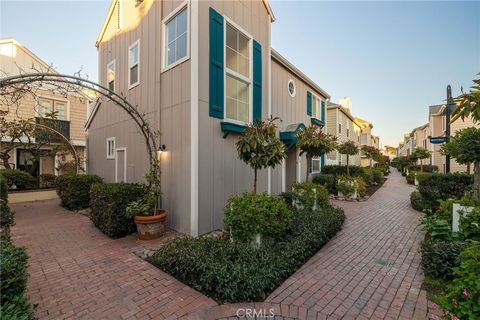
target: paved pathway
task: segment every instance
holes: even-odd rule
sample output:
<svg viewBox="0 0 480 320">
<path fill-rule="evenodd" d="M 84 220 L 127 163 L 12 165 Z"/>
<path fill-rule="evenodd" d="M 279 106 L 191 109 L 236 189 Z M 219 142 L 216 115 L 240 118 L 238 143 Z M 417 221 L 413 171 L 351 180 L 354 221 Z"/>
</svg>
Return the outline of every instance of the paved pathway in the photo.
<svg viewBox="0 0 480 320">
<path fill-rule="evenodd" d="M 131 253 L 135 244 L 131 239 L 112 240 L 106 237 L 91 224 L 88 218 L 62 210 L 55 200 L 12 205 L 17 212 L 17 224 L 13 229 L 13 238 L 16 243 L 27 246 L 30 257 L 30 277 L 28 291 L 33 303 L 39 304 L 38 315 L 40 319 L 84 318 L 89 319 L 150 319 L 181 318 L 200 319 L 214 319 L 235 316 L 240 307 L 243 315 L 245 307 L 268 313 L 271 307 L 277 316 L 305 319 L 369 319 L 425 319 L 427 310 L 426 292 L 420 289 L 422 277 L 419 267 L 420 258 L 418 247 L 423 236 L 418 225 L 420 214 L 409 207 L 409 195 L 413 189 L 395 170 L 386 182 L 367 202 L 335 202 L 346 210 L 347 219 L 342 231 L 300 269 L 270 295 L 265 303 L 217 306 L 215 302 L 179 282 Z"/>
</svg>

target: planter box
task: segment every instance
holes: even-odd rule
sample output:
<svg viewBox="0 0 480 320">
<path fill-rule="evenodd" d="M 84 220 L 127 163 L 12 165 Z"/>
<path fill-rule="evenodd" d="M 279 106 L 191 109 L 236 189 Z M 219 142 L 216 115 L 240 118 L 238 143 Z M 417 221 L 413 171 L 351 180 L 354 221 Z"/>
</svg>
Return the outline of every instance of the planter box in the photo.
<svg viewBox="0 0 480 320">
<path fill-rule="evenodd" d="M 414 185 L 417 186 L 419 185 L 418 178 L 417 180 L 417 175 L 415 172 L 414 181 Z"/>
<path fill-rule="evenodd" d="M 350 196 L 348 197 L 342 193 L 343 192 L 338 191 L 338 195 L 339 197 L 343 197 L 347 199 L 357 199 L 358 197 L 358 187 L 355 182 L 356 181 L 350 181 L 350 186 L 353 186 L 355 189 L 354 193 Z M 340 180 L 338 182 L 342 181 L 343 184 L 343 182 L 344 181 Z"/>
<path fill-rule="evenodd" d="M 303 203 L 302 205 L 299 201 L 298 201 L 294 199 L 293 204 L 294 207 L 298 209 L 304 209 Z M 317 202 L 316 193 L 316 189 L 312 189 L 315 195 L 315 197 L 314 204 L 312 209 L 315 210 L 317 209 Z M 305 190 L 299 190 L 296 192 L 300 193 L 305 192 Z M 296 189 L 292 188 L 292 191 L 295 192 L 295 190 Z"/>
<path fill-rule="evenodd" d="M 465 215 L 471 212 L 474 208 L 474 207 L 463 206 L 458 203 L 454 203 L 453 205 L 452 212 L 452 232 L 459 232 L 460 230 L 459 224 L 460 220 L 460 216 L 465 214 Z"/>
</svg>

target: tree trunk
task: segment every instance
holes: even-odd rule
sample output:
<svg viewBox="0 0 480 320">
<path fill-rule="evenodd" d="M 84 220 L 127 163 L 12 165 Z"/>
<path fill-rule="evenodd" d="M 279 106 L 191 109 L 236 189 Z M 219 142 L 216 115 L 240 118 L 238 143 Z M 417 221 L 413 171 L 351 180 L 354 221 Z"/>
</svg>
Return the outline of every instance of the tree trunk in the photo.
<svg viewBox="0 0 480 320">
<path fill-rule="evenodd" d="M 469 162 L 465 165 L 467 166 L 466 171 L 467 169 L 467 174 L 471 174 L 471 163 Z"/>
<path fill-rule="evenodd" d="M 475 161 L 474 166 L 474 197 L 479 198 L 480 198 L 480 161 Z"/>
<path fill-rule="evenodd" d="M 350 177 L 349 166 L 349 156 L 347 153 L 346 157 L 346 161 L 347 169 L 346 167 L 347 171 L 347 177 Z"/>
<path fill-rule="evenodd" d="M 421 172 L 423 172 L 423 159 L 420 159 Z"/>
<path fill-rule="evenodd" d="M 256 194 L 257 190 L 257 169 L 254 169 L 254 186 L 253 193 Z"/>
</svg>

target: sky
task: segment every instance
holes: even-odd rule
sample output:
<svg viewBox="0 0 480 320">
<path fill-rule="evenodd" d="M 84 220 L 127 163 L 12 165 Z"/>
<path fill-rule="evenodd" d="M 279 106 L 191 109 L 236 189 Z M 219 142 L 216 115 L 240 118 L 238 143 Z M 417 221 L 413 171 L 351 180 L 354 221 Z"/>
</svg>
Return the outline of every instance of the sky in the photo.
<svg viewBox="0 0 480 320">
<path fill-rule="evenodd" d="M 480 70 L 480 2 L 359 2 L 295 1 L 273 0 L 271 4 L 277 20 L 272 25 L 272 46 L 330 94 L 333 103 L 344 97 L 351 97 L 354 115 L 367 119 L 374 124 L 373 132 L 381 137 L 381 143 L 396 146 L 405 133 L 427 122 L 429 105 L 442 103 L 446 96 L 446 85 L 451 84 L 454 95 L 459 94 L 461 86 L 468 88 Z M 109 6 L 109 1 L 10 1 L 0 0 L 0 37 L 13 36 L 48 63 L 52 63 L 62 73 L 72 74 L 81 68 L 93 80 L 97 79 L 97 52 L 94 45 Z"/>
</svg>

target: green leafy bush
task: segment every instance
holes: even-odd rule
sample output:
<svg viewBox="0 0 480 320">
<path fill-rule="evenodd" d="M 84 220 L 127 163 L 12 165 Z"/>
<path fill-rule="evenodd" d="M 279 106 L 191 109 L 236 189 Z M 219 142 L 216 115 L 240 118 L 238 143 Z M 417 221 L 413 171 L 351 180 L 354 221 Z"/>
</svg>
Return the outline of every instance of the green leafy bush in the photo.
<svg viewBox="0 0 480 320">
<path fill-rule="evenodd" d="M 314 183 L 304 182 L 302 183 L 294 183 L 291 187 L 293 194 L 293 201 L 297 203 L 306 208 L 314 208 L 315 204 L 321 207 L 329 206 L 329 194 L 326 188 L 323 186 Z"/>
<path fill-rule="evenodd" d="M 426 233 L 425 239 L 440 240 L 448 240 L 452 239 L 452 229 L 451 224 L 447 221 L 442 219 L 438 219 L 434 216 L 435 217 L 428 217 L 422 220 L 423 226 Z"/>
<path fill-rule="evenodd" d="M 355 191 L 356 191 L 358 196 L 362 196 L 365 195 L 366 191 L 366 184 L 363 179 L 363 178 L 359 176 L 355 177 L 339 176 L 337 179 L 337 187 L 338 191 L 342 193 L 344 197 L 350 197 L 354 195 Z"/>
<path fill-rule="evenodd" d="M 470 240 L 480 241 L 480 207 L 475 207 L 470 213 L 460 216 L 460 226 L 461 232 L 464 238 Z"/>
<path fill-rule="evenodd" d="M 431 173 L 438 172 L 438 166 L 434 165 L 423 165 L 423 172 L 427 173 Z M 407 167 L 409 171 L 415 171 L 420 172 L 421 170 L 421 166 L 419 165 L 409 165 Z"/>
<path fill-rule="evenodd" d="M 8 203 L 8 189 L 7 185 L 6 178 L 0 175 L 0 241 L 9 240 L 10 234 L 9 230 L 10 226 L 14 225 L 14 211 L 9 208 Z"/>
<path fill-rule="evenodd" d="M 410 200 L 412 208 L 419 211 L 423 211 L 429 209 L 428 203 L 425 202 L 422 196 L 418 191 L 413 191 L 410 196 Z"/>
<path fill-rule="evenodd" d="M 378 184 L 382 182 L 383 175 L 383 171 L 381 169 L 373 168 L 364 168 L 365 176 L 368 176 L 369 181 L 372 181 L 369 183 L 365 180 L 364 176 L 362 176 L 367 184 L 368 185 L 369 185 L 373 183 Z"/>
<path fill-rule="evenodd" d="M 66 174 L 56 177 L 56 190 L 61 200 L 61 205 L 69 210 L 73 210 L 87 208 L 90 203 L 90 189 L 92 184 L 102 182 L 101 178 L 95 175 Z"/>
<path fill-rule="evenodd" d="M 0 173 L 0 201 L 4 201 L 7 202 L 8 200 L 8 187 L 6 178 L 2 175 Z"/>
<path fill-rule="evenodd" d="M 456 278 L 448 285 L 445 293 L 439 299 L 441 307 L 448 312 L 451 319 L 455 317 L 459 319 L 480 319 L 480 244 L 475 244 L 463 250 L 460 256 L 460 265 L 454 269 L 454 274 Z"/>
<path fill-rule="evenodd" d="M 15 169 L 0 169 L 0 174 L 5 177 L 8 188 L 10 188 L 15 185 L 18 189 L 22 190 L 34 187 L 36 183 L 36 179 L 32 175 L 27 172 L 21 170 Z"/>
<path fill-rule="evenodd" d="M 249 193 L 245 193 L 241 195 L 231 197 L 227 205 L 224 210 L 225 216 L 224 222 L 229 229 L 232 236 L 235 241 L 246 242 L 250 242 L 257 233 L 269 237 L 277 237 L 282 235 L 286 230 L 290 224 L 291 220 L 291 213 L 284 200 L 280 197 L 263 193 L 259 194 Z"/>
<path fill-rule="evenodd" d="M 413 171 L 409 171 L 409 173 L 406 177 L 407 182 L 408 184 L 412 184 L 413 185 L 415 181 L 415 177 L 417 173 L 418 172 Z"/>
<path fill-rule="evenodd" d="M 345 175 L 347 174 L 347 171 L 346 166 L 342 165 L 327 165 L 322 167 L 322 174 L 333 174 L 334 176 Z M 353 176 L 361 176 L 364 172 L 364 168 L 359 166 L 351 165 L 349 167 L 350 175 Z"/>
<path fill-rule="evenodd" d="M 345 218 L 342 210 L 331 207 L 326 207 L 315 211 L 307 210 L 294 211 L 290 230 L 283 238 L 254 250 L 248 243 L 232 242 L 227 239 L 216 240 L 209 237 L 191 238 L 178 238 L 159 249 L 151 258 L 151 262 L 166 272 L 183 282 L 206 295 L 220 302 L 225 303 L 256 301 L 262 301 L 280 284 L 301 266 L 340 230 Z"/>
<path fill-rule="evenodd" d="M 122 237 L 135 232 L 136 228 L 135 224 L 132 218 L 127 217 L 126 212 L 126 208 L 128 204 L 145 196 L 147 192 L 147 188 L 145 185 L 136 183 L 96 183 L 91 186 L 90 197 L 91 212 L 90 217 L 95 226 L 101 230 L 105 234 L 114 238 Z"/>
<path fill-rule="evenodd" d="M 316 184 L 322 185 L 326 187 L 329 193 L 334 194 L 338 193 L 337 192 L 335 175 L 331 174 L 325 174 L 321 173 L 323 174 L 317 174 L 313 175 L 312 181 L 315 185 Z"/>
<path fill-rule="evenodd" d="M 425 202 L 428 206 L 436 209 L 439 205 L 439 200 L 445 200 L 449 198 L 461 198 L 471 190 L 473 183 L 473 176 L 465 173 L 449 173 L 445 174 L 437 173 L 424 173 L 417 176 L 417 179 L 419 183 L 418 190 L 422 196 Z"/>
<path fill-rule="evenodd" d="M 55 188 L 56 184 L 56 179 L 57 177 L 53 174 L 41 174 L 40 177 L 40 188 Z"/>
<path fill-rule="evenodd" d="M 459 241 L 441 240 L 433 240 L 424 240 L 421 244 L 420 248 L 422 257 L 421 265 L 425 275 L 433 278 L 446 280 L 454 278 L 453 268 L 458 266 L 460 263 L 460 252 L 468 245 L 464 242 Z"/>
<path fill-rule="evenodd" d="M 33 314 L 33 308 L 24 295 L 28 279 L 27 264 L 28 257 L 24 248 L 15 246 L 9 241 L 2 241 L 0 245 L 0 273 L 2 276 L 2 280 L 0 283 L 0 298 L 1 302 L 0 311 L 0 315 L 2 319 L 34 319 Z"/>
</svg>

